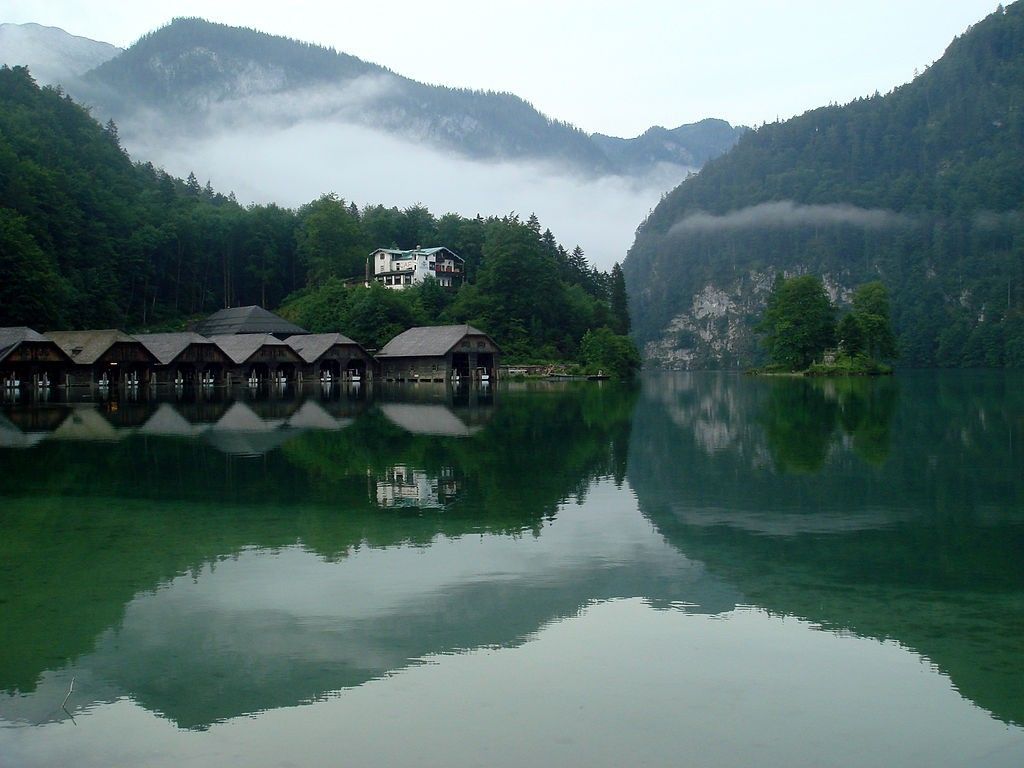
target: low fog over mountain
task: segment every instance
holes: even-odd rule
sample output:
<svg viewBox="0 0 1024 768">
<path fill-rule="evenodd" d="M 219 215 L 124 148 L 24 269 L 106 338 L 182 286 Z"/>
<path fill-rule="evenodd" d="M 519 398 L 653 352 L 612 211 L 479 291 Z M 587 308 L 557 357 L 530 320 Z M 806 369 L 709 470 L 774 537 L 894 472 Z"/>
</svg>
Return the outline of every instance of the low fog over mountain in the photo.
<svg viewBox="0 0 1024 768">
<path fill-rule="evenodd" d="M 194 19 L 177 19 L 76 79 L 61 78 L 70 95 L 87 104 L 101 122 L 114 118 L 123 142 L 135 160 L 151 161 L 177 176 L 191 173 L 223 190 L 233 190 L 240 200 L 298 206 L 330 190 L 360 204 L 410 205 L 421 202 L 437 214 L 453 211 L 466 215 L 532 211 L 565 242 L 580 243 L 598 266 L 607 267 L 624 256 L 636 226 L 666 192 L 707 160 L 728 150 L 744 130 L 717 119 L 669 130 L 656 126 L 633 140 L 588 134 L 566 123 L 549 118 L 515 95 L 425 85 L 344 53 L 293 40 Z M 37 60 L 77 39 L 66 35 L 38 42 Z M 31 63 L 32 59 L 16 60 L 4 50 L 5 63 Z"/>
</svg>

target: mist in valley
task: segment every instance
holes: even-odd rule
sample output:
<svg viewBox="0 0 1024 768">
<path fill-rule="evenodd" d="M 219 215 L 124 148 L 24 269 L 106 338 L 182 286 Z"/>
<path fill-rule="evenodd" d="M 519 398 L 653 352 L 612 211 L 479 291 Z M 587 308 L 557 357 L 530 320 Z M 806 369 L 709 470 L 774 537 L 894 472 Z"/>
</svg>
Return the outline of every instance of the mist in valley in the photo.
<svg viewBox="0 0 1024 768">
<path fill-rule="evenodd" d="M 567 249 L 580 244 L 593 265 L 605 270 L 624 257 L 633 240 L 636 229 L 665 192 L 678 184 L 690 169 L 664 164 L 643 178 L 607 175 L 588 177 L 546 161 L 475 160 L 438 148 L 427 135 L 417 136 L 415 124 L 400 135 L 355 124 L 377 109 L 381 83 L 357 82 L 353 87 L 246 97 L 217 102 L 184 121 L 169 123 L 160 115 L 138 111 L 118 119 L 122 143 L 136 161 L 148 161 L 183 179 L 192 171 L 203 185 L 208 179 L 215 190 L 226 194 L 232 190 L 241 203 L 272 203 L 295 208 L 331 191 L 360 206 L 377 203 L 402 208 L 422 203 L 437 217 L 452 212 L 470 217 L 517 213 L 524 218 L 534 213 Z"/>
</svg>

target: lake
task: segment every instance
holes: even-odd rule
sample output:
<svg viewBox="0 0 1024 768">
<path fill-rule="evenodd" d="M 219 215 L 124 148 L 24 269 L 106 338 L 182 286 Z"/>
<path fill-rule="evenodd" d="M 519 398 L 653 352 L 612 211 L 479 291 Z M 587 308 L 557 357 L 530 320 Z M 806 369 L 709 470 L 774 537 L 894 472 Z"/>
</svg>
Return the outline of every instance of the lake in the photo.
<svg viewBox="0 0 1024 768">
<path fill-rule="evenodd" d="M 505 383 L 485 393 L 420 385 L 291 393 L 188 393 L 104 402 L 19 402 L 0 405 L 0 766 L 677 766 L 1024 766 L 1024 373 L 921 371 L 879 380 L 768 379 L 718 373 L 647 374 L 636 388 L 599 383 Z"/>
</svg>

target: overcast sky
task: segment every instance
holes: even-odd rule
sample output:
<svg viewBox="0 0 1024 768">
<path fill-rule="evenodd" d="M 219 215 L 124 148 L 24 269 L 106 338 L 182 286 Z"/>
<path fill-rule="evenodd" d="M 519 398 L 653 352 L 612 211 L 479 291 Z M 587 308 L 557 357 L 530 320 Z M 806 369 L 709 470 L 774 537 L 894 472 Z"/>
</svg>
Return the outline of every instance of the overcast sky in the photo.
<svg viewBox="0 0 1024 768">
<path fill-rule="evenodd" d="M 633 137 L 655 123 L 670 127 L 712 116 L 749 126 L 786 117 L 832 102 L 842 103 L 877 90 L 883 94 L 938 58 L 952 38 L 996 8 L 996 0 L 735 0 L 729 3 L 700 0 L 528 0 L 496 2 L 477 0 L 352 1 L 160 0 L 117 2 L 110 0 L 5 0 L 0 9 L 0 21 L 56 25 L 71 33 L 124 46 L 176 16 L 195 16 L 331 46 L 424 82 L 516 92 L 549 116 L 574 123 L 586 131 Z"/>
</svg>

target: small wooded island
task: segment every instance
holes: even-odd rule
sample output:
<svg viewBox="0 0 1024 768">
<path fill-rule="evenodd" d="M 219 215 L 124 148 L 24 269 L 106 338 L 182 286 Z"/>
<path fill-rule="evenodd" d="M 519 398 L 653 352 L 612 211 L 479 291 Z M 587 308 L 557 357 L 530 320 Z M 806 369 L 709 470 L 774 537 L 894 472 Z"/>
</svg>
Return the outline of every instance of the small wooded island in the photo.
<svg viewBox="0 0 1024 768">
<path fill-rule="evenodd" d="M 768 365 L 748 371 L 753 375 L 794 374 L 817 376 L 890 375 L 893 369 L 884 362 L 897 356 L 896 340 L 891 326 L 888 290 L 879 280 L 859 286 L 853 293 L 850 310 L 836 323 L 837 310 L 820 279 L 810 274 L 786 279 L 780 274 L 776 279 L 763 316 L 756 328 L 771 360 Z"/>
</svg>

